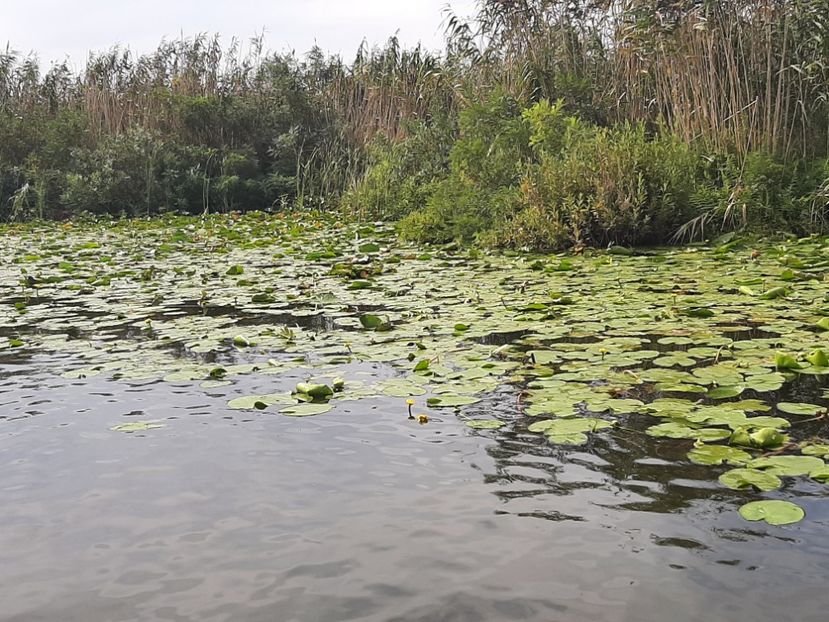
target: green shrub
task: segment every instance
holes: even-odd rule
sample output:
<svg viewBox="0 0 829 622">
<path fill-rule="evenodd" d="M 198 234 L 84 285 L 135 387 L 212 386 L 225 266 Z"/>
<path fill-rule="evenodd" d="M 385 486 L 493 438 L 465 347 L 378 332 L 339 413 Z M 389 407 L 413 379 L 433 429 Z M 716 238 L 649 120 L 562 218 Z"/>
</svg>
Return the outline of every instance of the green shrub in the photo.
<svg viewBox="0 0 829 622">
<path fill-rule="evenodd" d="M 423 209 L 436 183 L 448 174 L 449 152 L 454 140 L 454 130 L 445 114 L 437 114 L 428 122 L 410 123 L 407 128 L 407 137 L 395 143 L 381 136 L 377 137 L 369 148 L 369 163 L 366 172 L 357 185 L 343 196 L 341 204 L 346 213 L 362 218 L 397 220 L 417 210 Z"/>
</svg>

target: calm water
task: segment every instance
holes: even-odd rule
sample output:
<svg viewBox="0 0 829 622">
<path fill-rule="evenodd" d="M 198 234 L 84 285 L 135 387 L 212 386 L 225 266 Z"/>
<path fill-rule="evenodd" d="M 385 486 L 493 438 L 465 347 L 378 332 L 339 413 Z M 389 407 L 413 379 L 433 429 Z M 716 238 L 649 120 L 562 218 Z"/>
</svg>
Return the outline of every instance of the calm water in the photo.
<svg viewBox="0 0 829 622">
<path fill-rule="evenodd" d="M 0 614 L 2 622 L 259 621 L 421 620 L 428 621 L 527 620 L 551 621 L 732 620 L 825 620 L 829 574 L 829 502 L 824 485 L 789 479 L 779 497 L 796 496 L 810 520 L 784 528 L 744 522 L 734 510 L 755 495 L 722 489 L 711 476 L 719 471 L 686 463 L 687 442 L 659 442 L 636 431 L 637 419 L 577 450 L 551 446 L 539 435 L 526 434 L 521 420 L 499 432 L 472 432 L 450 411 L 423 427 L 408 421 L 398 399 L 380 399 L 346 403 L 325 416 L 303 419 L 227 410 L 227 389 L 215 392 L 160 381 L 68 380 L 59 376 L 72 359 L 53 357 L 22 359 L 6 356 L 0 370 Z M 302 376 L 240 378 L 231 392 L 240 395 L 288 390 Z M 464 412 L 518 419 L 515 390 L 506 389 Z M 175 423 L 137 435 L 111 432 L 108 427 L 128 421 L 130 414 Z M 367 364 L 350 370 L 373 377 L 391 374 L 384 366 Z"/>
</svg>

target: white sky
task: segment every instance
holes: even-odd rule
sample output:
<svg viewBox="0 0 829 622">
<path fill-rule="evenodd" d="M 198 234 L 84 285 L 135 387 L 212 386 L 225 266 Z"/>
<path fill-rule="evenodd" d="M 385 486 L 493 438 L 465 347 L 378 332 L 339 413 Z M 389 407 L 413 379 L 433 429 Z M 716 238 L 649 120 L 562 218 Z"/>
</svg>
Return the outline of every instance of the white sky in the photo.
<svg viewBox="0 0 829 622">
<path fill-rule="evenodd" d="M 343 54 L 345 60 L 350 60 L 364 37 L 371 43 L 381 43 L 397 31 L 402 42 L 409 46 L 420 42 L 432 49 L 442 49 L 443 9 L 449 4 L 460 15 L 470 15 L 474 10 L 475 0 L 0 0 L 0 45 L 22 53 L 37 52 L 43 66 L 68 57 L 75 69 L 83 67 L 89 51 L 105 50 L 117 43 L 139 52 L 152 51 L 163 38 L 174 39 L 183 34 L 188 37 L 203 32 L 220 34 L 226 43 L 233 35 L 245 41 L 264 30 L 267 49 L 305 53 L 316 43 L 327 51 Z"/>
</svg>

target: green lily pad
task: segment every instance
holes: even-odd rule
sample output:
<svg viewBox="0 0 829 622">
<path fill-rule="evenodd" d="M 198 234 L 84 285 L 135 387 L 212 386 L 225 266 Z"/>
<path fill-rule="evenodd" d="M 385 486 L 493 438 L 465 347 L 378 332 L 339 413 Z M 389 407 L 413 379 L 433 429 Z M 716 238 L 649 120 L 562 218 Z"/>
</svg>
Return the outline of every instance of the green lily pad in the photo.
<svg viewBox="0 0 829 622">
<path fill-rule="evenodd" d="M 797 456 L 785 455 L 783 456 L 774 456 L 757 458 L 751 461 L 748 466 L 755 469 L 761 469 L 778 476 L 799 476 L 806 475 L 815 470 L 820 469 L 826 466 L 824 462 L 819 458 L 812 456 Z"/>
<path fill-rule="evenodd" d="M 228 408 L 236 410 L 263 410 L 273 405 L 286 404 L 292 404 L 296 401 L 287 393 L 281 394 L 273 394 L 249 396 L 234 398 L 228 402 Z"/>
<path fill-rule="evenodd" d="M 280 410 L 280 414 L 293 417 L 301 417 L 314 416 L 324 414 L 332 410 L 332 406 L 329 404 L 305 403 Z"/>
<path fill-rule="evenodd" d="M 453 407 L 457 407 L 474 404 L 480 401 L 480 399 L 469 396 L 445 394 L 438 397 L 427 398 L 427 405 L 434 408 Z"/>
<path fill-rule="evenodd" d="M 751 454 L 743 450 L 732 447 L 720 445 L 701 445 L 693 448 L 688 454 L 689 460 L 697 464 L 708 465 L 719 465 L 723 464 L 742 465 L 747 463 L 752 459 Z"/>
<path fill-rule="evenodd" d="M 719 387 L 708 391 L 706 395 L 709 399 L 719 400 L 732 398 L 740 396 L 744 391 L 746 387 L 737 385 L 738 386 L 731 386 Z"/>
<path fill-rule="evenodd" d="M 829 445 L 821 444 L 807 444 L 801 447 L 801 453 L 804 455 L 820 457 L 829 457 Z"/>
<path fill-rule="evenodd" d="M 702 440 L 713 441 L 722 440 L 729 437 L 731 433 L 729 431 L 715 428 L 696 428 L 677 422 L 669 422 L 657 425 L 649 428 L 646 433 L 651 436 L 659 438 L 686 439 Z"/>
<path fill-rule="evenodd" d="M 502 421 L 494 420 L 487 420 L 479 419 L 477 420 L 467 420 L 466 425 L 471 428 L 481 430 L 493 430 L 501 428 L 505 425 Z"/>
<path fill-rule="evenodd" d="M 781 402 L 776 405 L 777 409 L 787 414 L 812 417 L 822 410 L 826 410 L 826 407 L 807 403 L 797 403 Z"/>
<path fill-rule="evenodd" d="M 116 425 L 110 428 L 113 431 L 129 433 L 141 432 L 166 427 L 163 423 L 156 421 L 142 421 L 138 422 L 130 422 Z"/>
<path fill-rule="evenodd" d="M 810 472 L 809 475 L 810 478 L 823 483 L 829 483 L 829 466 L 824 466 L 824 467 L 816 469 Z"/>
<path fill-rule="evenodd" d="M 719 477 L 719 481 L 724 485 L 735 490 L 741 490 L 754 487 L 761 491 L 767 492 L 778 489 L 782 486 L 782 482 L 777 476 L 762 470 L 746 468 L 737 468 L 724 473 Z"/>
<path fill-rule="evenodd" d="M 764 501 L 756 501 L 743 505 L 739 510 L 740 515 L 745 519 L 749 521 L 764 521 L 773 526 L 779 526 L 797 523 L 801 521 L 805 516 L 805 511 L 799 506 L 791 502 L 780 500 L 766 500 Z"/>
</svg>

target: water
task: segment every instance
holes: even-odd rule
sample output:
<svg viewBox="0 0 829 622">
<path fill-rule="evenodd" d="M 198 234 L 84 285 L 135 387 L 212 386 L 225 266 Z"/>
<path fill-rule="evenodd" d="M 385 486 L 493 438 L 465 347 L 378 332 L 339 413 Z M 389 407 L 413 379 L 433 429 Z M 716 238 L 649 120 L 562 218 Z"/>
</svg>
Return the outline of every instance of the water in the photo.
<svg viewBox="0 0 829 622">
<path fill-rule="evenodd" d="M 618 424 L 577 447 L 550 444 L 543 434 L 529 432 L 525 386 L 536 372 L 526 352 L 550 350 L 560 359 L 547 369 L 597 397 L 610 381 L 631 398 L 658 398 L 653 382 L 633 383 L 619 369 L 654 372 L 662 355 L 715 349 L 695 356 L 694 368 L 733 362 L 739 374 L 773 373 L 775 349 L 798 354 L 829 343 L 814 327 L 829 291 L 820 269 L 795 283 L 786 298 L 765 300 L 737 290 L 739 283 L 771 288 L 781 276 L 775 248 L 767 247 L 759 261 L 696 250 L 665 252 L 665 258 L 574 256 L 572 272 L 535 270 L 535 258 L 450 255 L 424 260 L 418 248 L 395 249 L 390 229 L 379 227 L 371 234 L 389 248 L 372 259 L 371 289 L 358 289 L 331 264 L 351 261 L 356 229 L 317 227 L 255 215 L 242 220 L 224 218 L 23 229 L 0 236 L 0 251 L 15 259 L 0 268 L 0 622 L 240 622 L 439 621 L 642 622 L 825 620 L 829 574 L 829 487 L 806 477 L 783 477 L 783 489 L 769 493 L 731 491 L 716 481 L 724 467 L 698 466 L 686 459 L 693 441 L 653 438 L 644 432 L 661 419 L 636 412 L 594 413 Z M 306 418 L 282 417 L 277 406 L 261 412 L 230 409 L 231 398 L 286 392 L 317 374 L 346 377 L 348 386 L 327 414 Z M 405 398 L 389 397 L 379 381 L 404 377 L 421 382 L 412 368 L 425 357 L 434 362 L 427 392 L 415 407 L 432 418 L 425 426 L 408 419 Z M 749 500 L 790 499 L 806 509 L 806 521 L 782 527 L 744 521 L 736 510 Z M 788 381 L 780 392 L 746 390 L 739 399 L 825 403 L 826 375 Z M 425 399 L 446 386 L 461 393 L 474 384 L 481 402 L 458 409 L 427 409 Z M 829 242 L 816 239 L 779 251 L 808 261 L 829 251 Z M 791 426 L 794 440 L 829 436 L 829 423 L 824 419 Z M 358 316 L 367 312 L 387 315 L 392 332 L 363 331 Z M 473 431 L 464 421 L 479 417 L 504 421 L 498 431 Z M 334 247 L 340 256 L 330 263 L 304 259 L 309 251 Z M 130 422 L 155 422 L 162 427 L 127 434 L 112 428 Z M 218 365 L 229 368 L 225 386 L 203 385 Z M 258 342 L 256 348 L 233 347 L 239 332 Z M 688 344 L 658 344 L 659 337 L 692 336 Z M 711 319 L 684 313 L 701 307 L 715 310 Z M 244 263 L 243 278 L 226 270 Z M 677 382 L 707 382 L 685 374 Z M 630 360 L 640 349 L 654 355 Z M 266 292 L 273 302 L 251 300 Z"/>
<path fill-rule="evenodd" d="M 820 484 L 799 482 L 794 491 L 811 520 L 783 530 L 744 522 L 734 510 L 746 495 L 723 489 L 711 481 L 710 468 L 681 463 L 683 443 L 664 444 L 625 428 L 578 450 L 556 448 L 516 427 L 499 433 L 469 431 L 451 412 L 423 427 L 408 421 L 395 399 L 359 401 L 322 417 L 301 419 L 226 411 L 224 399 L 157 381 L 65 380 L 50 373 L 66 362 L 58 358 L 38 358 L 23 365 L 4 364 L 0 410 L 0 576 L 3 621 L 145 621 L 534 620 L 640 621 L 668 616 L 675 620 L 825 620 L 825 583 L 829 574 L 828 505 Z M 129 412 L 176 424 L 142 434 L 117 434 L 105 431 Z M 514 409 L 506 390 L 478 408 Z"/>
</svg>

